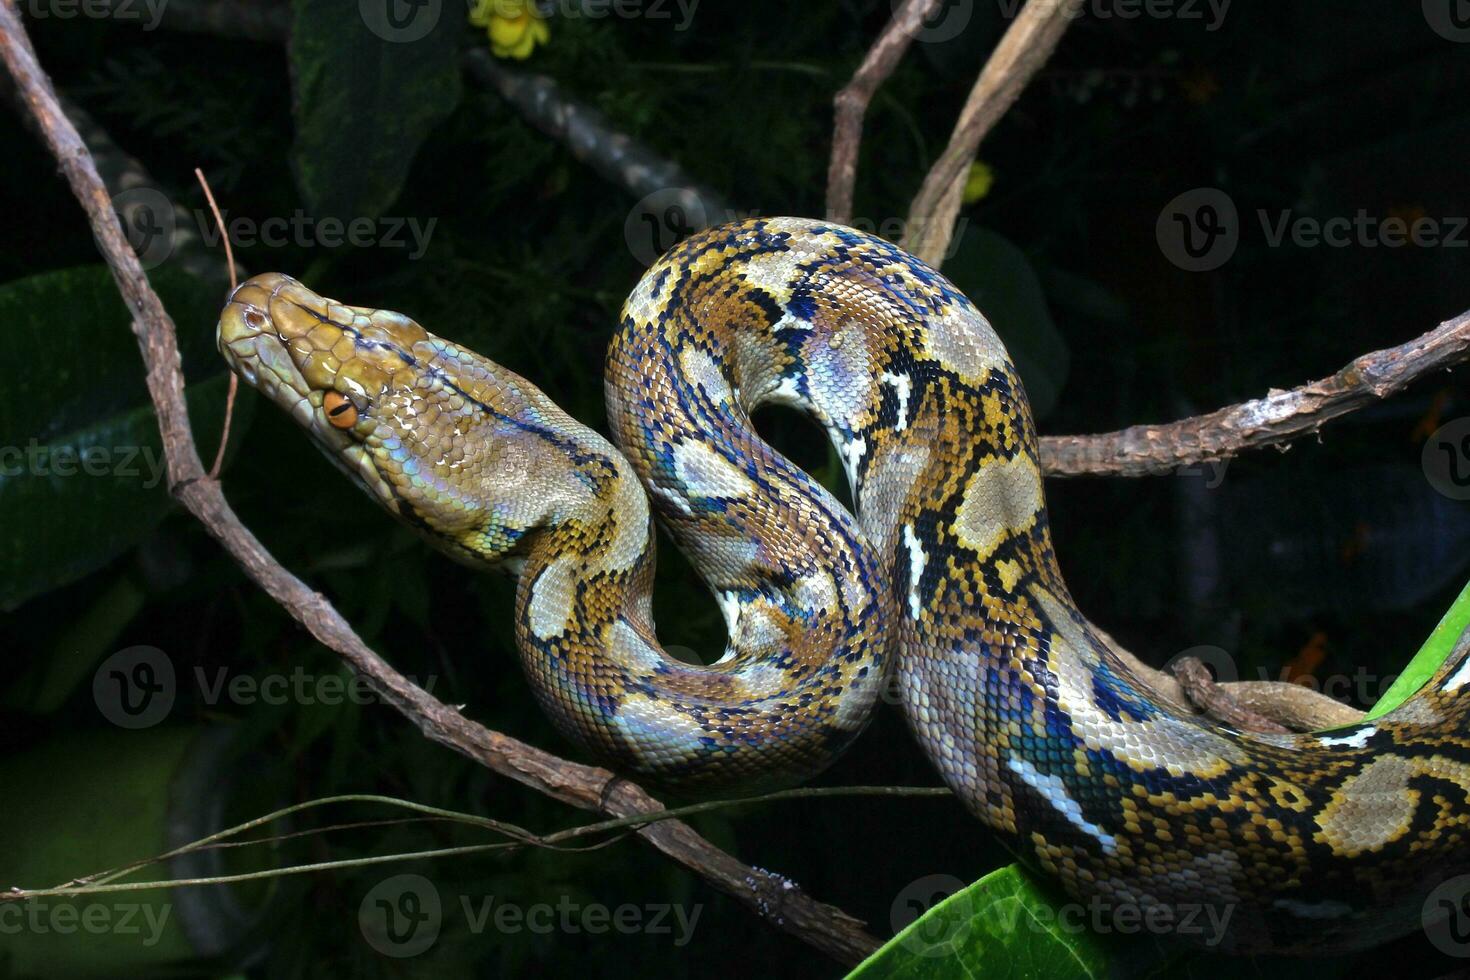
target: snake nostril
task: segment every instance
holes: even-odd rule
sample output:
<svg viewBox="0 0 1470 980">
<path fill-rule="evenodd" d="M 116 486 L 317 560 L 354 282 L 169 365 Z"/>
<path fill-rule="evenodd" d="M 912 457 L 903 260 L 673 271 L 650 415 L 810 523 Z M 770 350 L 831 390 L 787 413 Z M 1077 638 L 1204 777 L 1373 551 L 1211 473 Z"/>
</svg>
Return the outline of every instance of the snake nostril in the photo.
<svg viewBox="0 0 1470 980">
<path fill-rule="evenodd" d="M 253 329 L 260 329 L 265 324 L 265 318 L 258 310 L 250 309 L 244 313 L 243 318 L 246 324 Z"/>
</svg>

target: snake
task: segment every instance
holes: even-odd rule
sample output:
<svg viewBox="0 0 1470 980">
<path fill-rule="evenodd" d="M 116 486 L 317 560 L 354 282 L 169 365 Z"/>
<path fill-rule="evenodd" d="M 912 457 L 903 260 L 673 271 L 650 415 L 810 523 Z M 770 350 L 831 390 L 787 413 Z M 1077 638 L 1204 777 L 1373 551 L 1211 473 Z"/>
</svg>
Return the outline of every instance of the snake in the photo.
<svg viewBox="0 0 1470 980">
<path fill-rule="evenodd" d="M 526 379 L 392 311 L 343 305 L 278 272 L 259 275 L 233 289 L 218 321 L 217 345 L 233 371 L 296 419 L 330 460 L 383 507 L 457 561 L 513 576 L 515 644 L 533 695 L 560 733 L 620 773 L 704 792 L 801 782 L 825 768 L 857 739 L 890 686 L 920 747 L 957 798 L 1027 866 L 1109 917 L 1212 911 L 1221 928 L 1205 942 L 1229 953 L 1338 952 L 1371 946 L 1423 926 L 1434 888 L 1470 870 L 1470 658 L 1463 644 L 1410 699 L 1380 718 L 1321 733 L 1236 731 L 1159 692 L 1078 609 L 1059 570 L 1048 523 L 1037 432 L 1017 370 L 989 320 L 945 276 L 892 243 L 831 221 L 761 217 L 702 230 L 682 240 L 649 267 L 626 300 L 605 362 L 609 439 L 575 420 Z M 724 655 L 706 665 L 678 659 L 659 643 L 651 610 L 656 518 L 718 601 L 728 629 Z M 758 435 L 750 413 L 765 404 L 795 407 L 825 428 L 852 489 L 853 510 Z"/>
</svg>

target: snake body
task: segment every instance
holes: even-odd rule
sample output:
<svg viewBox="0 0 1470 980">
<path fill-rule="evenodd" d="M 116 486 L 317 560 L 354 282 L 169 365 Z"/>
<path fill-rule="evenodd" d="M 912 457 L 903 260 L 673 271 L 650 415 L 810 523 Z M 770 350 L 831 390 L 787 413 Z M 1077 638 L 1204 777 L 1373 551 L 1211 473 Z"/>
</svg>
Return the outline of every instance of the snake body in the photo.
<svg viewBox="0 0 1470 980">
<path fill-rule="evenodd" d="M 463 562 L 504 567 L 517 576 L 516 637 L 531 688 L 559 729 L 620 770 L 666 782 L 712 787 L 801 780 L 828 764 L 862 731 L 890 669 L 914 735 L 947 784 L 1021 859 L 1108 914 L 1206 909 L 1220 925 L 1219 946 L 1238 952 L 1337 950 L 1368 946 L 1420 926 L 1431 888 L 1470 867 L 1470 658 L 1461 650 L 1407 703 L 1379 720 L 1326 734 L 1256 735 L 1210 724 L 1151 689 L 1079 613 L 1058 570 L 1048 528 L 1035 430 L 1021 383 L 1001 341 L 978 310 L 942 275 L 888 242 L 831 223 L 782 217 L 730 224 L 690 236 L 651 267 L 626 302 L 605 376 L 613 444 L 565 414 L 529 382 L 391 312 L 344 306 L 276 273 L 239 286 L 222 313 L 218 344 L 233 368 L 296 417 L 337 464 L 386 507 Z M 659 647 L 649 606 L 654 549 L 649 502 L 725 609 L 730 644 L 711 666 L 684 664 Z M 756 435 L 749 413 L 771 402 L 799 407 L 825 427 L 849 474 L 858 517 Z"/>
</svg>

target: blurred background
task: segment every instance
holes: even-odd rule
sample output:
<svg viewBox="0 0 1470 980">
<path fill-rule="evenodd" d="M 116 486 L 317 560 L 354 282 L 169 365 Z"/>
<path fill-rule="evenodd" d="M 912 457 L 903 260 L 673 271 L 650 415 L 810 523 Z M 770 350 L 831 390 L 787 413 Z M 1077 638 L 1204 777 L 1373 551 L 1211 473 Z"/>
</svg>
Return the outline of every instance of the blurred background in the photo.
<svg viewBox="0 0 1470 980">
<path fill-rule="evenodd" d="M 31 0 L 20 4 L 43 63 L 83 124 L 133 241 L 178 325 L 196 437 L 207 463 L 218 443 L 227 372 L 212 345 L 226 268 L 193 168 L 209 176 L 244 270 L 286 272 L 350 304 L 393 308 L 531 378 L 577 418 L 603 429 L 602 360 L 622 300 L 651 259 L 692 229 L 737 216 L 823 215 L 833 100 L 893 12 L 888 0 L 838 0 L 817 4 L 561 0 L 538 7 L 458 3 L 221 3 Z M 1360 353 L 1404 342 L 1469 307 L 1470 11 L 1463 2 L 1132 5 L 1096 0 L 982 147 L 944 271 L 985 310 L 1016 355 L 1044 434 L 1085 433 L 1174 419 L 1329 375 Z M 43 887 L 135 860 L 280 807 L 338 793 L 378 793 L 550 831 L 590 820 L 428 742 L 394 710 L 352 693 L 349 671 L 259 591 L 165 492 L 158 438 L 127 316 L 78 206 L 20 113 L 1 113 L 0 383 L 0 886 Z M 1153 665 L 1190 650 L 1242 678 L 1293 679 L 1369 707 L 1451 604 L 1470 563 L 1470 389 L 1457 371 L 1324 428 L 1319 438 L 1157 478 L 1049 480 L 1057 553 L 1082 609 Z M 587 853 L 536 850 L 353 868 L 217 888 L 136 894 L 132 932 L 109 902 L 94 928 L 0 922 L 0 975 L 428 975 L 839 975 L 842 968 L 631 839 Z M 510 582 L 463 574 L 353 491 L 285 416 L 241 390 L 223 485 L 242 518 L 280 561 L 323 593 L 393 665 L 485 725 L 575 759 L 531 701 L 512 646 Z M 952 800 L 833 798 L 703 814 L 691 823 L 719 846 L 892 934 L 941 874 L 969 882 L 1009 859 Z M 977 74 L 1017 7 L 1006 0 L 949 0 L 927 26 L 868 110 L 852 224 L 894 239 Z M 310 833 L 147 871 L 186 878 L 444 847 L 485 839 L 460 827 L 420 821 Z M 662 547 L 655 610 L 662 638 L 700 662 L 723 652 L 723 620 L 680 556 Z M 891 704 L 819 785 L 937 783 Z M 444 905 L 442 929 L 414 955 L 358 925 L 374 894 L 401 873 L 427 876 Z M 486 927 L 490 906 L 670 909 L 661 929 Z M 1464 964 L 1417 935 L 1363 956 L 1312 964 L 1326 976 L 1444 976 Z M 774 411 L 757 419 L 767 437 L 834 488 L 842 471 L 814 426 Z M 273 826 L 278 836 L 404 814 L 349 806 L 304 812 Z M 1196 958 L 1169 966 L 1168 975 L 1282 975 L 1300 964 Z"/>
</svg>

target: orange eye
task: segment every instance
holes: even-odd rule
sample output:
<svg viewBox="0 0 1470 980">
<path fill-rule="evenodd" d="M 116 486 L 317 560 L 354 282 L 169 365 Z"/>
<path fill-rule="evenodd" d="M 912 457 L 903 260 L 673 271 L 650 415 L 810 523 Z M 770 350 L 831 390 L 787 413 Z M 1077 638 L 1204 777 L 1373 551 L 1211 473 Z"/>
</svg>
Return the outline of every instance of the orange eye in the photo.
<svg viewBox="0 0 1470 980">
<path fill-rule="evenodd" d="M 331 425 L 340 429 L 348 429 L 354 426 L 358 419 L 358 412 L 356 406 L 344 395 L 335 391 L 328 391 L 323 398 L 323 408 Z"/>
</svg>

